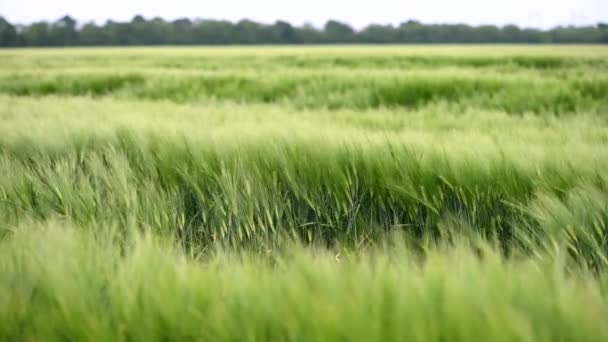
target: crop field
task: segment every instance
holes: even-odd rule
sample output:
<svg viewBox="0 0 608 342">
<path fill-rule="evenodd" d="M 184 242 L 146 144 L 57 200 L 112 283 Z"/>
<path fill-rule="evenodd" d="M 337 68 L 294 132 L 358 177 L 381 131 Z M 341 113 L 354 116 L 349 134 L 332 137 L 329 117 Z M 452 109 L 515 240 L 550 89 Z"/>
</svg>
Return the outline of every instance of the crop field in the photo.
<svg viewBox="0 0 608 342">
<path fill-rule="evenodd" d="M 50 49 L 0 49 L 0 341 L 54 340 L 131 341 L 138 340 L 293 341 L 599 341 L 608 338 L 608 47 L 594 46 L 382 46 Z"/>
</svg>

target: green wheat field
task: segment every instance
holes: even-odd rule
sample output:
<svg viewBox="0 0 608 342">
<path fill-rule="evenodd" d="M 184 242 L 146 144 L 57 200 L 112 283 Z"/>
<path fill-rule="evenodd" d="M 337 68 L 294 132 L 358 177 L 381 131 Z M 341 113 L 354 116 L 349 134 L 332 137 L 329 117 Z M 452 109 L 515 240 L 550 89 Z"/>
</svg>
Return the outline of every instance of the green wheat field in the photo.
<svg viewBox="0 0 608 342">
<path fill-rule="evenodd" d="M 592 46 L 400 46 L 45 49 L 0 50 L 0 341 L 158 341 L 181 340 L 240 341 L 608 341 L 608 47 Z"/>
</svg>

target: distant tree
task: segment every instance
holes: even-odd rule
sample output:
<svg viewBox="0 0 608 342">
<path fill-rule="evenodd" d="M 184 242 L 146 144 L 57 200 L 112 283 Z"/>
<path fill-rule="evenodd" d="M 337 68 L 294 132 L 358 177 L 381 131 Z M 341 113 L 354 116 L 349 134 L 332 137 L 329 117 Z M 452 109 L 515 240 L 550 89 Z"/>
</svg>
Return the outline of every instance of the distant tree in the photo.
<svg viewBox="0 0 608 342">
<path fill-rule="evenodd" d="M 196 42 L 194 38 L 193 29 L 193 24 L 191 20 L 187 18 L 182 18 L 173 21 L 171 33 L 170 42 L 176 44 L 195 44 Z"/>
<path fill-rule="evenodd" d="M 507 25 L 501 28 L 492 25 L 474 26 L 463 24 L 424 24 L 412 19 L 397 26 L 372 24 L 357 32 L 350 25 L 330 19 L 321 30 L 307 23 L 297 28 L 284 21 L 277 21 L 270 25 L 244 19 L 234 24 L 227 21 L 180 18 L 172 21 L 167 21 L 158 17 L 149 20 L 140 15 L 134 16 L 131 21 L 123 22 L 107 21 L 103 26 L 90 22 L 79 27 L 76 20 L 67 15 L 52 23 L 38 22 L 27 25 L 15 25 L 0 16 L 0 47 L 17 46 L 63 46 L 86 45 L 149 45 L 172 44 L 302 44 L 337 43 L 590 43 L 608 43 L 608 23 L 599 23 L 594 26 L 577 27 L 569 26 L 543 30 L 527 28 L 523 29 L 513 25 Z"/>
<path fill-rule="evenodd" d="M 236 43 L 245 44 L 255 44 L 258 39 L 264 36 L 263 31 L 263 27 L 259 24 L 253 21 L 247 19 L 243 19 L 238 22 L 235 26 L 234 34 L 235 34 L 234 38 Z"/>
<path fill-rule="evenodd" d="M 600 32 L 600 42 L 604 43 L 608 43 L 608 23 L 603 23 L 601 22 L 597 24 L 597 27 Z"/>
<path fill-rule="evenodd" d="M 24 45 L 29 46 L 46 46 L 50 45 L 51 41 L 49 34 L 49 24 L 45 22 L 37 22 L 25 27 L 22 34 Z"/>
<path fill-rule="evenodd" d="M 517 26 L 510 24 L 512 25 L 506 25 L 502 30 L 502 37 L 503 37 L 501 41 L 511 43 L 515 43 L 520 41 L 521 39 L 521 30 Z"/>
<path fill-rule="evenodd" d="M 296 29 L 296 33 L 298 37 L 298 42 L 308 44 L 317 44 L 323 42 L 323 32 L 319 30 L 309 23 L 305 23 L 302 27 Z"/>
<path fill-rule="evenodd" d="M 147 30 L 144 30 L 145 43 L 143 44 L 150 45 L 158 45 L 175 44 L 175 42 L 171 42 L 170 39 L 172 35 L 172 25 L 159 17 L 156 17 L 146 22 Z"/>
<path fill-rule="evenodd" d="M 293 26 L 289 23 L 282 21 L 277 21 L 273 26 L 273 30 L 276 34 L 278 38 L 278 42 L 284 44 L 293 44 L 298 42 L 298 35 L 296 31 Z"/>
<path fill-rule="evenodd" d="M 330 20 L 325 24 L 324 31 L 324 37 L 327 42 L 334 43 L 346 43 L 353 42 L 355 37 L 355 33 L 352 27 L 348 25 L 334 20 Z"/>
<path fill-rule="evenodd" d="M 398 29 L 398 36 L 400 42 L 409 43 L 420 43 L 426 40 L 426 33 L 422 24 L 414 20 L 410 20 L 401 24 Z"/>
<path fill-rule="evenodd" d="M 496 26 L 490 25 L 484 25 L 477 27 L 476 33 L 477 31 L 477 41 L 475 42 L 482 43 L 488 43 L 499 42 L 501 39 L 501 35 L 500 31 Z"/>
<path fill-rule="evenodd" d="M 209 44 L 213 45 L 224 44 L 235 44 L 235 29 L 233 24 L 228 21 L 210 20 L 203 20 L 194 25 L 195 34 L 197 43 L 202 44 Z"/>
<path fill-rule="evenodd" d="M 359 40 L 366 43 L 392 43 L 398 41 L 399 33 L 392 25 L 379 25 L 373 24 L 368 26 L 361 31 L 359 35 Z"/>
<path fill-rule="evenodd" d="M 0 46 L 7 47 L 17 46 L 19 43 L 19 37 L 16 28 L 10 23 L 2 17 L 0 15 Z"/>
<path fill-rule="evenodd" d="M 109 20 L 104 24 L 102 29 L 106 32 L 109 41 L 111 45 L 125 45 L 134 44 L 131 38 L 131 25 L 128 23 L 122 23 Z"/>
<path fill-rule="evenodd" d="M 589 30 L 583 30 L 583 28 L 570 27 L 558 27 L 553 30 L 551 37 L 553 42 L 562 43 L 571 43 L 579 41 L 582 42 L 588 42 L 599 39 L 599 34 L 600 32 L 592 28 Z M 598 37 L 594 37 L 597 33 Z"/>
<path fill-rule="evenodd" d="M 76 29 L 77 21 L 70 16 L 66 15 L 54 23 L 49 27 L 49 33 L 50 45 L 69 46 L 78 44 L 78 34 Z"/>
<path fill-rule="evenodd" d="M 79 40 L 82 45 L 87 45 L 91 46 L 100 45 L 108 45 L 112 44 L 108 31 L 98 26 L 94 22 L 89 22 L 84 25 L 80 31 L 79 36 Z"/>
</svg>

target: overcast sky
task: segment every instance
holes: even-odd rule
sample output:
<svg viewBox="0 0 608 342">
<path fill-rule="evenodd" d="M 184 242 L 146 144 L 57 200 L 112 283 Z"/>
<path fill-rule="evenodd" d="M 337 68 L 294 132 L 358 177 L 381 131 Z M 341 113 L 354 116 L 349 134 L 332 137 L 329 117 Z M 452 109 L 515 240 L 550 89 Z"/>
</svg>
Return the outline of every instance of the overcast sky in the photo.
<svg viewBox="0 0 608 342">
<path fill-rule="evenodd" d="M 0 0 L 0 14 L 12 22 L 21 23 L 28 23 L 39 20 L 54 20 L 67 13 L 81 21 L 95 21 L 102 24 L 106 19 L 129 20 L 136 14 L 141 14 L 147 17 L 159 16 L 169 20 L 181 17 L 225 19 L 233 21 L 245 18 L 268 23 L 281 19 L 297 25 L 308 22 L 320 27 L 328 18 L 337 19 L 349 23 L 359 29 L 370 23 L 398 23 L 412 18 L 427 23 L 446 23 L 493 24 L 500 25 L 512 23 L 524 26 L 547 28 L 559 25 L 579 25 L 594 24 L 600 21 L 608 21 L 608 0 L 406 0 L 376 0 L 372 1 L 350 0 L 216 0 L 212 1 L 198 0 L 49 0 Z"/>
</svg>

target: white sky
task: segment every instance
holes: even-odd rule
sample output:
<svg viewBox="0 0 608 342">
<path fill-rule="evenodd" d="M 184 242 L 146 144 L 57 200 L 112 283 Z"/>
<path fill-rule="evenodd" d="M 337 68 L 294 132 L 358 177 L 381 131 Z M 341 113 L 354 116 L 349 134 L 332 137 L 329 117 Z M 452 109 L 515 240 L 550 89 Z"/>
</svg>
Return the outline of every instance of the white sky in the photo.
<svg viewBox="0 0 608 342">
<path fill-rule="evenodd" d="M 280 18 L 298 25 L 308 21 L 317 26 L 322 26 L 327 19 L 335 19 L 349 23 L 359 29 L 370 23 L 399 23 L 412 18 L 427 23 L 446 23 L 493 24 L 500 25 L 512 23 L 522 26 L 547 28 L 559 25 L 582 25 L 608 21 L 608 0 L 409 0 L 376 0 L 372 1 L 350 0 L 212 0 L 103 0 L 99 1 L 83 0 L 0 0 L 0 15 L 15 23 L 28 23 L 39 20 L 54 20 L 68 13 L 80 21 L 95 21 L 102 24 L 106 19 L 125 21 L 129 20 L 136 14 L 143 14 L 146 18 L 158 16 L 168 19 L 174 19 L 179 17 L 225 19 L 236 21 L 243 18 L 270 23 Z"/>
</svg>

